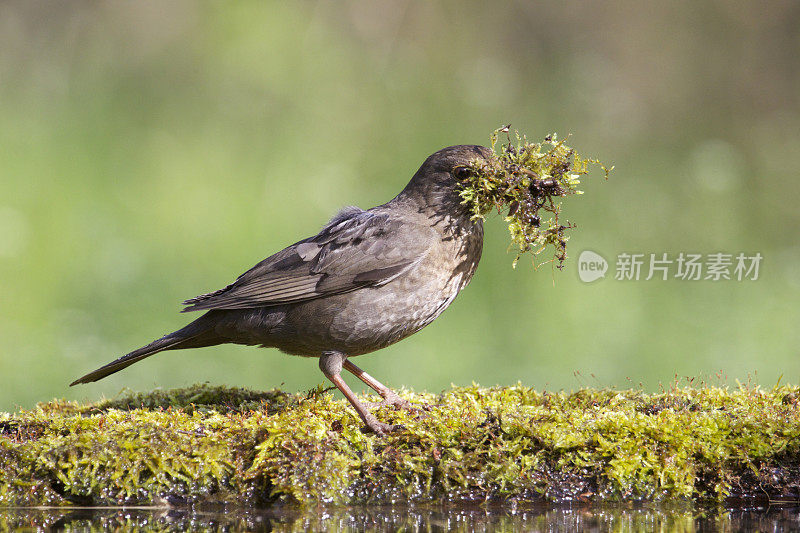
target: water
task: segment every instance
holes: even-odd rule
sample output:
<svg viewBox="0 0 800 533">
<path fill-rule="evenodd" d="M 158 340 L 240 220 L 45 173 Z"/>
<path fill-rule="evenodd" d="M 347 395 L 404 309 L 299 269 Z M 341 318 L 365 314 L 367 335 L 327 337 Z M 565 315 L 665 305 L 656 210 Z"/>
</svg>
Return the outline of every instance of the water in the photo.
<svg viewBox="0 0 800 533">
<path fill-rule="evenodd" d="M 112 529 L 116 531 L 324 531 L 339 532 L 362 531 L 461 531 L 466 532 L 501 531 L 662 532 L 742 531 L 800 531 L 800 504 L 789 505 L 730 508 L 662 507 L 646 505 L 595 506 L 582 505 L 564 506 L 546 506 L 517 509 L 506 506 L 384 508 L 378 507 L 299 510 L 285 509 L 210 511 L 152 508 L 41 508 L 0 510 L 0 531 L 95 531 Z"/>
</svg>

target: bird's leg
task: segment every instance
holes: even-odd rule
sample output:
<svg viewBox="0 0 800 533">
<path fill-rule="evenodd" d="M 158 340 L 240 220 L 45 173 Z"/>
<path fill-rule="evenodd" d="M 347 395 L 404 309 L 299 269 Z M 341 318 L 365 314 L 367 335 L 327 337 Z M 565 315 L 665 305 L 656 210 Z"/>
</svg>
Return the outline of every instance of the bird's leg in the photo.
<svg viewBox="0 0 800 533">
<path fill-rule="evenodd" d="M 375 391 L 382 397 L 387 404 L 398 408 L 409 409 L 413 409 L 412 403 L 400 397 L 388 387 L 384 385 L 350 361 L 346 359 L 343 363 L 343 367 L 350 372 Z"/>
<path fill-rule="evenodd" d="M 354 408 L 365 424 L 370 430 L 379 435 L 383 435 L 399 428 L 399 426 L 384 423 L 380 421 L 373 415 L 368 410 L 358 399 L 341 377 L 340 374 L 344 363 L 346 366 L 346 355 L 339 352 L 323 352 L 319 360 L 319 367 L 325 375 L 342 393 Z"/>
</svg>

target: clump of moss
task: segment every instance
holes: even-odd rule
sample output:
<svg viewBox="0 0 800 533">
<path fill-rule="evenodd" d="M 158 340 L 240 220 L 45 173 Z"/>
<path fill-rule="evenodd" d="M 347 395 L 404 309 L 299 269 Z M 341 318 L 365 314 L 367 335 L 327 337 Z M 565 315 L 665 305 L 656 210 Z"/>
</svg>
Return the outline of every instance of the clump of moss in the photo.
<svg viewBox="0 0 800 533">
<path fill-rule="evenodd" d="M 145 504 L 255 506 L 274 504 L 396 504 L 454 502 L 509 502 L 628 500 L 724 500 L 728 498 L 799 498 L 800 489 L 800 413 L 797 388 L 782 386 L 768 391 L 744 387 L 732 390 L 720 388 L 674 389 L 657 395 L 639 391 L 583 390 L 572 393 L 543 393 L 524 386 L 454 388 L 439 395 L 402 392 L 406 400 L 429 405 L 429 411 L 405 412 L 381 406 L 377 415 L 384 421 L 404 425 L 406 430 L 383 437 L 362 433 L 362 424 L 345 402 L 319 390 L 294 395 L 275 391 L 264 393 L 202 385 L 86 405 L 61 401 L 42 404 L 29 411 L 0 414 L 0 506 Z"/>
<path fill-rule="evenodd" d="M 599 165 L 607 177 L 612 168 L 606 168 L 598 159 L 584 159 L 554 133 L 546 136 L 541 143 L 529 142 L 525 136 L 515 132 L 516 141 L 512 143 L 509 126 L 505 126 L 492 133 L 490 140 L 493 156 L 487 161 L 476 161 L 472 164 L 470 177 L 463 183 L 460 193 L 464 204 L 468 205 L 474 217 L 483 219 L 493 209 L 505 214 L 511 236 L 511 248 L 516 250 L 515 266 L 522 254 L 531 252 L 536 256 L 552 246 L 557 268 L 561 269 L 567 256 L 566 251 L 568 231 L 576 226 L 567 221 L 563 223 L 560 219 L 561 204 L 553 199 L 583 193 L 578 189 L 581 175 L 588 174 L 591 165 Z M 498 135 L 506 133 L 507 142 L 498 148 Z M 549 213 L 549 217 L 542 220 L 542 212 Z"/>
</svg>

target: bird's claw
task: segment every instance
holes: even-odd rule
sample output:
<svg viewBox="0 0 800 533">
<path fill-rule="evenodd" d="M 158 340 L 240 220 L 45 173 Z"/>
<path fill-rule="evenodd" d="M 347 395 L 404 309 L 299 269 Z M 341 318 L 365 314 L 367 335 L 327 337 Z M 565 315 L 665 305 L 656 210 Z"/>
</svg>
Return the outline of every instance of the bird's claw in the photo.
<svg viewBox="0 0 800 533">
<path fill-rule="evenodd" d="M 384 396 L 383 403 L 384 403 L 398 409 L 411 410 L 416 410 L 415 406 L 409 401 L 402 398 L 395 393 L 390 391 Z"/>
<path fill-rule="evenodd" d="M 388 424 L 380 421 L 371 414 L 364 419 L 365 425 L 362 429 L 362 432 L 367 433 L 373 433 L 379 436 L 384 436 L 393 432 L 405 430 L 405 426 L 398 424 Z"/>
<path fill-rule="evenodd" d="M 374 409 L 386 406 L 392 407 L 396 410 L 404 410 L 416 414 L 420 414 L 431 410 L 430 405 L 426 404 L 417 405 L 394 394 L 392 395 L 388 395 L 379 402 L 364 402 L 365 405 L 371 409 Z"/>
<path fill-rule="evenodd" d="M 391 390 L 383 396 L 384 400 L 380 404 L 392 406 L 396 409 L 401 409 L 415 413 L 427 412 L 431 410 L 431 406 L 429 404 L 425 403 L 414 404 L 407 400 L 402 398 Z"/>
</svg>

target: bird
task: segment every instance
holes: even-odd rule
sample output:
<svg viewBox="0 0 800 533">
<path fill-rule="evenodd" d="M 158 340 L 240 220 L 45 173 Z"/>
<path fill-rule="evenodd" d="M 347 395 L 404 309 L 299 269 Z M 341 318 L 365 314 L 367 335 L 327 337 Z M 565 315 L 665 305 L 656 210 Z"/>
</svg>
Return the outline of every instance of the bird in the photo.
<svg viewBox="0 0 800 533">
<path fill-rule="evenodd" d="M 341 209 L 316 235 L 296 242 L 253 266 L 225 288 L 184 301 L 183 312 L 206 311 L 198 319 L 75 380 L 70 386 L 97 381 L 161 351 L 206 347 L 227 343 L 276 348 L 287 354 L 319 358 L 319 368 L 351 404 L 363 422 L 364 431 L 384 435 L 401 427 L 379 421 L 353 392 L 340 375 L 345 369 L 378 393 L 386 404 L 399 408 L 413 409 L 410 403 L 353 363 L 351 358 L 382 349 L 421 330 L 439 316 L 472 279 L 481 257 L 483 245 L 483 222 L 469 211 L 458 191 L 474 174 L 475 162 L 488 161 L 493 151 L 478 145 L 456 145 L 439 150 L 428 157 L 401 192 L 388 202 L 366 210 L 352 206 Z"/>
</svg>

